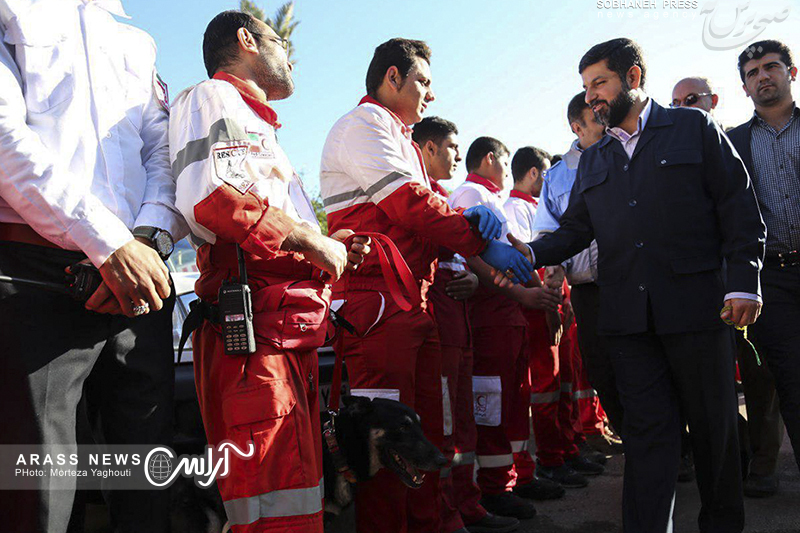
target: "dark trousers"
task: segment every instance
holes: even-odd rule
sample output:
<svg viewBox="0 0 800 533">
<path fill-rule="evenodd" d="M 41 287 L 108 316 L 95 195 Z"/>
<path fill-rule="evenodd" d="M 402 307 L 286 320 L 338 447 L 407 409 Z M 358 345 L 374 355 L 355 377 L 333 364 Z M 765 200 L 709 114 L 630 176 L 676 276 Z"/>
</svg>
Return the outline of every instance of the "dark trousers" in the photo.
<svg viewBox="0 0 800 533">
<path fill-rule="evenodd" d="M 174 380 L 171 319 L 174 297 L 169 299 L 161 311 L 132 319 L 89 312 L 68 296 L 39 289 L 0 283 L 0 402 L 7 416 L 0 417 L 0 444 L 76 445 L 76 409 L 88 377 L 87 409 L 101 418 L 96 435 L 108 444 L 170 444 Z M 54 533 L 66 531 L 73 506 L 75 482 L 73 477 L 55 491 L 44 485 L 40 491 L 4 492 L 0 498 L 0 521 L 17 531 Z M 0 242 L 0 275 L 63 283 L 65 267 L 86 258 L 80 253 L 16 243 Z M 168 531 L 169 498 L 166 493 L 154 490 L 106 493 L 115 532 Z"/>
<path fill-rule="evenodd" d="M 617 388 L 614 372 L 608 352 L 603 345 L 604 337 L 597 335 L 597 327 L 599 308 L 599 287 L 594 283 L 572 285 L 571 296 L 577 327 L 578 342 L 583 363 L 585 367 L 590 384 L 597 392 L 601 404 L 608 417 L 610 423 L 616 432 L 623 432 L 623 416 L 624 412 Z"/>
<path fill-rule="evenodd" d="M 688 421 L 702 507 L 698 520 L 700 532 L 741 532 L 744 525 L 744 514 L 740 460 L 737 430 L 737 399 L 734 387 L 734 355 L 730 331 L 720 328 L 706 331 L 659 335 L 652 332 L 630 335 L 606 337 L 625 414 L 623 434 L 626 458 L 623 495 L 623 520 L 625 533 L 664 533 L 671 517 L 681 446 L 681 411 Z"/>
<path fill-rule="evenodd" d="M 796 460 L 800 468 L 800 326 L 800 266 L 782 268 L 768 266 L 763 269 L 761 275 L 763 306 L 762 314 L 750 329 L 755 342 L 773 375 L 780 405 L 780 411 L 793 447 Z"/>
</svg>

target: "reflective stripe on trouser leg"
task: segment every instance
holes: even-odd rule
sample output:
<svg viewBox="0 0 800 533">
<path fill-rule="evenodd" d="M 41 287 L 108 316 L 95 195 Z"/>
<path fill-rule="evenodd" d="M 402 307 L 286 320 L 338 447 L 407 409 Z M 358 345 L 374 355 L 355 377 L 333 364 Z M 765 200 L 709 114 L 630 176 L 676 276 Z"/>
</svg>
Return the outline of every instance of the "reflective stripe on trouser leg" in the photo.
<svg viewBox="0 0 800 533">
<path fill-rule="evenodd" d="M 513 465 L 513 454 L 501 454 L 499 455 L 478 455 L 477 458 L 478 463 L 481 468 L 490 468 L 509 467 Z"/>
<path fill-rule="evenodd" d="M 230 500 L 223 502 L 229 523 L 233 525 L 241 525 L 250 524 L 262 518 L 272 518 L 302 516 L 315 514 L 322 510 L 322 500 L 324 496 L 324 486 L 321 479 L 318 487 L 278 490 L 253 496 Z"/>
</svg>

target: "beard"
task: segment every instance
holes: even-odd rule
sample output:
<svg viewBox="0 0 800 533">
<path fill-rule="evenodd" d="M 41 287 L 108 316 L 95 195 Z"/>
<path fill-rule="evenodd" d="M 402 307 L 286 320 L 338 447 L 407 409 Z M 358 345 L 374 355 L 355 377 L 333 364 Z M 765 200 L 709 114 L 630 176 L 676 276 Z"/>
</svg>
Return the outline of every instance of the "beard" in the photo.
<svg viewBox="0 0 800 533">
<path fill-rule="evenodd" d="M 623 81 L 623 86 L 618 94 L 610 103 L 606 102 L 606 110 L 594 113 L 598 122 L 606 127 L 611 128 L 618 126 L 625 118 L 633 106 L 635 100 L 627 83 Z"/>
<path fill-rule="evenodd" d="M 293 80 L 288 65 L 273 54 L 268 53 L 261 45 L 259 49 L 261 61 L 257 62 L 255 76 L 257 83 L 267 94 L 269 100 L 279 100 L 287 98 L 293 94 L 294 88 Z"/>
</svg>

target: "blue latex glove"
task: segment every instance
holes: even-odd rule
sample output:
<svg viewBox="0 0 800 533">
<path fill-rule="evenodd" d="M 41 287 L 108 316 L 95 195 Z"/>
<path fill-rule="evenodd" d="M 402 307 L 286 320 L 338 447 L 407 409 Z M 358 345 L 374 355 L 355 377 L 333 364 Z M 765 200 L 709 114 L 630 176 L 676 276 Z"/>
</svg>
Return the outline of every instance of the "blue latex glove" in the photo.
<svg viewBox="0 0 800 533">
<path fill-rule="evenodd" d="M 502 224 L 496 215 L 488 208 L 482 205 L 477 205 L 465 210 L 462 215 L 469 221 L 471 225 L 477 227 L 481 235 L 485 240 L 490 241 L 497 239 L 501 236 L 502 228 Z"/>
<path fill-rule="evenodd" d="M 531 281 L 531 272 L 535 269 L 523 254 L 513 247 L 496 240 L 488 241 L 486 249 L 480 255 L 482 260 L 494 268 L 504 273 L 510 270 L 516 275 L 516 281 L 526 284 Z"/>
</svg>

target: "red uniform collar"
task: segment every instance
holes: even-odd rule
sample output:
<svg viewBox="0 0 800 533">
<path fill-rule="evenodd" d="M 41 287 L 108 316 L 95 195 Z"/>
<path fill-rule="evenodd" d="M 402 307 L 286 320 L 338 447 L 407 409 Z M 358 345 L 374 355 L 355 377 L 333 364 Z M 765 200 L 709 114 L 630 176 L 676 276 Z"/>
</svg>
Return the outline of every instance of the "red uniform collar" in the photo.
<svg viewBox="0 0 800 533">
<path fill-rule="evenodd" d="M 412 129 L 403 123 L 399 116 L 387 107 L 372 97 L 366 94 L 360 101 L 358 105 L 367 104 L 367 103 L 376 105 L 386 110 L 397 122 L 400 125 L 404 135 L 411 136 Z"/>
<path fill-rule="evenodd" d="M 277 113 L 268 105 L 267 101 L 258 94 L 253 91 L 251 87 L 238 77 L 222 71 L 218 71 L 213 77 L 213 79 L 225 81 L 233 85 L 238 91 L 246 103 L 264 120 L 276 129 L 280 128 L 281 124 L 277 120 Z"/>
<path fill-rule="evenodd" d="M 431 189 L 436 193 L 446 198 L 449 197 L 448 191 L 440 184 L 434 179 L 430 179 Z"/>
<path fill-rule="evenodd" d="M 532 196 L 521 191 L 515 189 L 510 191 L 510 196 L 513 197 L 522 199 L 531 203 L 535 206 L 538 206 L 538 200 Z"/>
<path fill-rule="evenodd" d="M 500 188 L 488 179 L 473 173 L 471 173 L 467 176 L 466 181 L 478 184 L 483 186 L 487 189 L 493 194 L 497 194 L 501 192 Z"/>
</svg>

